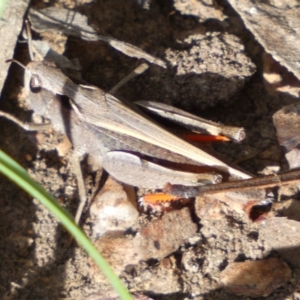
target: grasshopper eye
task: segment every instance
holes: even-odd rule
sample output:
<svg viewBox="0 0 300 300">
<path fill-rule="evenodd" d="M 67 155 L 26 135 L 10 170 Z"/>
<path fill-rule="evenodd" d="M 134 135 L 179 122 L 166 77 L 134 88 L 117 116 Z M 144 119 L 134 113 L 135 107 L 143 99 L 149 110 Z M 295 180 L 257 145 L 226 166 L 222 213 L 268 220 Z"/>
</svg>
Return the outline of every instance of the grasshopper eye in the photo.
<svg viewBox="0 0 300 300">
<path fill-rule="evenodd" d="M 42 82 L 38 75 L 34 74 L 33 74 L 30 80 L 30 89 L 34 92 L 39 92 L 41 90 L 42 86 Z"/>
</svg>

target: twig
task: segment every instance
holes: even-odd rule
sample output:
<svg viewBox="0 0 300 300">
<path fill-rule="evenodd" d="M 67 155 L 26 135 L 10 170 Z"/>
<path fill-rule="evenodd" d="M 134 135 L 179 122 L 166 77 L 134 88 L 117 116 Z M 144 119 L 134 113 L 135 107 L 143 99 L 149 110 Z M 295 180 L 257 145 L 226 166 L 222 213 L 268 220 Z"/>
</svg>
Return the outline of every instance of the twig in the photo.
<svg viewBox="0 0 300 300">
<path fill-rule="evenodd" d="M 294 182 L 300 181 L 300 169 L 295 171 L 291 171 L 284 173 L 271 175 L 236 181 L 221 183 L 217 184 L 194 187 L 190 187 L 179 185 L 172 185 L 168 183 L 164 188 L 164 192 L 176 196 L 188 198 L 198 196 L 202 194 L 222 192 L 237 191 L 253 189 L 259 189 L 268 188 L 290 184 Z"/>
</svg>

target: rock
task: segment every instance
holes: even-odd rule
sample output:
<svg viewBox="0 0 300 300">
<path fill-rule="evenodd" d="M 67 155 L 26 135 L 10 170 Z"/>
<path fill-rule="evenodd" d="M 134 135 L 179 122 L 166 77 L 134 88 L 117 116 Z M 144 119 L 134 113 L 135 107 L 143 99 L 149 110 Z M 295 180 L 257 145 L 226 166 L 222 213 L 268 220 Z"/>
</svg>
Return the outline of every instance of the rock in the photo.
<svg viewBox="0 0 300 300">
<path fill-rule="evenodd" d="M 282 108 L 273 115 L 273 122 L 276 128 L 276 132 L 278 141 L 285 151 L 285 155 L 289 165 L 290 169 L 298 168 L 300 166 L 299 161 L 299 155 L 300 157 L 299 149 L 297 148 L 300 143 L 299 134 L 300 119 L 299 116 L 300 107 L 298 103 L 287 105 Z"/>
<path fill-rule="evenodd" d="M 111 232 L 102 236 L 96 241 L 95 245 L 99 251 L 108 262 L 115 272 L 119 274 L 126 269 L 128 271 L 142 260 L 156 259 L 161 260 L 175 251 L 176 251 L 181 244 L 195 234 L 197 230 L 197 226 L 192 220 L 188 207 L 180 210 L 167 213 L 165 213 L 161 219 L 152 221 L 144 227 L 133 237 L 122 232 Z M 98 268 L 91 259 L 92 271 L 96 275 Z M 105 280 L 101 273 L 98 278 L 99 281 Z"/>
<path fill-rule="evenodd" d="M 93 203 L 91 206 L 90 211 L 91 215 L 95 218 L 95 222 L 93 228 L 93 236 L 98 237 L 110 231 L 124 231 L 133 226 L 137 221 L 139 214 L 134 204 L 130 201 L 131 197 L 129 195 L 125 190 L 123 186 L 110 177 L 109 177 L 105 184 L 99 193 L 97 194 Z"/>
<path fill-rule="evenodd" d="M 208 4 L 206 0 L 204 4 L 203 2 L 205 1 L 189 1 L 175 0 L 174 2 L 174 6 L 176 10 L 180 12 L 183 15 L 192 15 L 199 19 L 200 22 L 204 22 L 208 20 L 209 19 L 217 19 L 221 21 L 224 20 L 225 16 L 222 11 L 221 7 L 217 6 L 216 2 L 212 1 Z"/>
<path fill-rule="evenodd" d="M 72 148 L 72 144 L 68 138 L 67 136 L 64 136 L 63 140 L 57 145 L 56 144 L 56 149 L 59 156 L 62 157 L 69 153 L 69 152 Z"/>
<path fill-rule="evenodd" d="M 254 218 L 253 218 L 252 214 L 253 210 L 256 206 L 268 206 L 269 202 L 265 199 L 267 199 L 266 191 L 261 189 L 259 190 L 253 190 L 230 192 L 222 192 L 211 194 L 202 195 L 197 197 L 195 203 L 195 211 L 197 215 L 200 219 L 209 219 L 214 220 L 222 218 L 226 215 L 238 214 L 247 220 L 253 220 L 251 221 L 259 220 L 260 215 Z"/>
<path fill-rule="evenodd" d="M 299 236 L 300 228 L 300 222 L 295 221 L 287 219 L 283 217 L 274 217 L 267 220 L 265 224 L 261 224 L 260 233 L 260 238 L 263 239 L 270 248 L 270 250 L 274 250 L 278 252 L 284 259 L 295 267 L 300 267 L 300 234 Z"/>
<path fill-rule="evenodd" d="M 287 265 L 277 258 L 271 258 L 269 259 L 255 261 L 237 262 L 229 264 L 224 271 L 221 272 L 220 277 L 220 282 L 233 293 L 249 296 L 267 296 L 291 278 L 291 270 Z"/>
<path fill-rule="evenodd" d="M 189 272 L 194 273 L 198 272 L 200 268 L 199 260 L 194 251 L 186 251 L 182 254 L 181 263 L 185 270 Z"/>
<path fill-rule="evenodd" d="M 140 275 L 140 281 L 138 285 L 137 290 L 142 290 L 146 291 L 151 294 L 156 295 L 168 295 L 177 293 L 183 290 L 182 289 L 179 278 L 178 274 L 178 270 L 176 267 L 176 261 L 173 256 L 170 258 L 166 258 L 161 261 L 151 272 L 148 270 L 144 270 Z"/>
<path fill-rule="evenodd" d="M 177 92 L 177 99 L 180 94 L 180 105 L 185 109 L 191 109 L 192 105 L 203 108 L 216 105 L 217 103 L 228 104 L 234 95 L 242 89 L 246 81 L 255 71 L 255 66 L 247 56 L 244 47 L 241 42 L 236 36 L 225 33 L 199 33 L 196 31 L 180 42 L 190 46 L 186 51 L 166 49 L 166 59 L 169 63 L 176 71 L 176 77 L 172 78 L 174 84 L 172 85 L 173 89 L 169 94 Z M 160 80 L 160 86 L 164 84 L 164 80 Z M 218 85 L 214 84 L 217 80 Z M 197 94 L 197 98 L 193 96 Z"/>
<path fill-rule="evenodd" d="M 96 247 L 110 265 L 114 272 L 119 275 L 126 267 L 128 268 L 137 264 L 141 259 L 141 255 L 138 248 L 136 247 L 134 239 L 132 236 L 126 236 L 122 233 L 107 233 L 99 238 L 95 243 Z M 106 282 L 106 279 L 102 272 L 100 272 L 98 267 L 90 257 L 91 272 L 95 279 L 99 282 Z"/>
<path fill-rule="evenodd" d="M 192 221 L 189 209 L 184 207 L 183 209 L 169 212 L 164 214 L 162 218 L 159 220 L 154 221 L 150 223 L 145 227 L 140 230 L 136 237 L 136 242 L 141 250 L 143 260 L 147 260 L 151 258 L 161 259 L 169 255 L 175 251 L 183 242 L 191 237 L 196 233 L 197 229 L 197 225 Z"/>
</svg>

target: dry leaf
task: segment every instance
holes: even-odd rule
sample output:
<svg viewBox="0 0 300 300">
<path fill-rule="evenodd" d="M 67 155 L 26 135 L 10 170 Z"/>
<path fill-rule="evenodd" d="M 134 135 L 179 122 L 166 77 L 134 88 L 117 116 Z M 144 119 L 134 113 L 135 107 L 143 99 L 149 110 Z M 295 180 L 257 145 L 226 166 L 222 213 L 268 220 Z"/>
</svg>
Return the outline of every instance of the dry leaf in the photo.
<svg viewBox="0 0 300 300">
<path fill-rule="evenodd" d="M 300 50 L 299 46 L 300 28 L 300 10 L 297 6 L 291 8 L 287 5 L 279 7 L 270 4 L 266 1 L 236 0 L 227 0 L 241 17 L 244 21 L 245 25 L 253 34 L 258 41 L 272 57 L 294 74 L 300 80 Z"/>
<path fill-rule="evenodd" d="M 0 92 L 6 79 L 8 70 L 10 65 L 5 62 L 7 59 L 11 59 L 14 54 L 15 45 L 18 39 L 23 23 L 23 17 L 26 12 L 28 5 L 30 1 L 26 0 L 20 1 L 15 0 L 13 1 L 8 1 L 5 4 L 5 8 L 1 17 L 0 22 L 0 34 L 2 38 L 1 41 L 0 64 Z M 4 5 L 4 2 L 1 4 Z"/>
<path fill-rule="evenodd" d="M 273 59 L 271 55 L 264 53 L 263 58 L 264 64 L 263 68 L 263 72 L 264 82 L 267 89 L 272 93 L 275 91 L 279 92 L 286 93 L 295 97 L 299 97 L 300 89 L 300 81 L 295 77 L 293 73 L 289 72 L 285 67 L 281 66 L 278 62 Z"/>
<path fill-rule="evenodd" d="M 68 36 L 74 36 L 89 41 L 102 41 L 106 42 L 116 49 L 128 56 L 146 60 L 161 67 L 166 68 L 165 62 L 145 52 L 139 48 L 127 43 L 119 41 L 113 38 L 99 35 L 97 33 L 93 28 L 88 25 L 87 17 L 77 12 L 60 8 L 51 7 L 41 10 L 30 9 L 29 17 L 30 17 L 31 24 L 34 30 L 40 33 L 45 31 L 52 30 L 62 33 Z"/>
</svg>

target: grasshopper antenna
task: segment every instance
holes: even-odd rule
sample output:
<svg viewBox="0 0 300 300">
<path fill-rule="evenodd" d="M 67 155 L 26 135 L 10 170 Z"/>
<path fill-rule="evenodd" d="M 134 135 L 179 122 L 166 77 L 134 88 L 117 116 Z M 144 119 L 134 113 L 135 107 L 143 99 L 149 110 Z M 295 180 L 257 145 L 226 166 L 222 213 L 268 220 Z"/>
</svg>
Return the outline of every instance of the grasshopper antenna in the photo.
<svg viewBox="0 0 300 300">
<path fill-rule="evenodd" d="M 32 36 L 31 31 L 28 20 L 25 20 L 26 31 L 27 35 L 28 43 L 28 48 L 31 61 L 34 61 L 33 49 L 32 44 Z"/>
<path fill-rule="evenodd" d="M 24 69 L 26 70 L 27 68 L 21 63 L 15 59 L 9 59 L 5 61 L 7 63 L 12 62 L 16 63 Z"/>
</svg>

